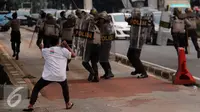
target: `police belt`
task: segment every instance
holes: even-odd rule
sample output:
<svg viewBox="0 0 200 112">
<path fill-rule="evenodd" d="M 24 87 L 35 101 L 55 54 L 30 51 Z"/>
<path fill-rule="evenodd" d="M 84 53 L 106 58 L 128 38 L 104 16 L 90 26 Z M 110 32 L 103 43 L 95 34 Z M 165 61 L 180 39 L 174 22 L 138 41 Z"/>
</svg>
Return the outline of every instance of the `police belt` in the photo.
<svg viewBox="0 0 200 112">
<path fill-rule="evenodd" d="M 149 21 L 146 19 L 132 18 L 128 21 L 129 25 L 136 26 L 148 27 L 149 25 Z"/>
<path fill-rule="evenodd" d="M 74 29 L 74 36 L 77 37 L 83 38 L 91 40 L 95 39 L 94 38 L 94 32 L 89 31 L 85 31 L 77 29 Z"/>
<path fill-rule="evenodd" d="M 166 28 L 170 28 L 170 23 L 169 22 L 161 21 L 160 22 L 160 27 Z"/>
<path fill-rule="evenodd" d="M 110 41 L 115 40 L 115 34 L 110 34 L 112 35 L 105 35 L 101 36 L 101 40 L 102 42 L 106 41 Z"/>
</svg>

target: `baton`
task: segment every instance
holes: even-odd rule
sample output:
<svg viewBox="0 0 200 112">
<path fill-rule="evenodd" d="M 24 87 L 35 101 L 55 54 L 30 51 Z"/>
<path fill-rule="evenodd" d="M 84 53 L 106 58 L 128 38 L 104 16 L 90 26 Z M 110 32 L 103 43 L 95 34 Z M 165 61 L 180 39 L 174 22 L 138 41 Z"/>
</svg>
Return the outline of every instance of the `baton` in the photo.
<svg viewBox="0 0 200 112">
<path fill-rule="evenodd" d="M 142 16 L 140 14 L 140 24 L 138 34 L 137 47 L 138 48 L 139 48 L 139 44 L 140 40 L 141 36 L 140 38 L 141 34 L 141 28 L 142 20 Z"/>
<path fill-rule="evenodd" d="M 32 43 L 35 32 L 34 30 L 30 43 L 29 44 L 29 48 L 30 48 Z"/>
<path fill-rule="evenodd" d="M 71 0 L 75 6 L 76 8 L 77 10 L 78 8 L 78 7 L 74 1 L 75 0 Z"/>
</svg>

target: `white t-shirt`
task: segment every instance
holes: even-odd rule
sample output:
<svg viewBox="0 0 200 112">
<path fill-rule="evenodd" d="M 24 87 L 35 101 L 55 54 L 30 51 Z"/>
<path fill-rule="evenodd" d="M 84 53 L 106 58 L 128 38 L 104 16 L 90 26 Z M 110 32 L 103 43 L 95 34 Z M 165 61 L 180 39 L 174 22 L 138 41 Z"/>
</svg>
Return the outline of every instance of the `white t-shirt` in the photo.
<svg viewBox="0 0 200 112">
<path fill-rule="evenodd" d="M 43 72 L 42 77 L 44 80 L 51 81 L 56 81 L 61 82 L 66 80 L 66 72 L 67 60 L 70 59 L 71 59 L 71 52 L 69 52 L 66 48 L 56 47 L 50 47 L 52 48 L 48 48 L 42 49 L 42 54 L 45 60 L 45 63 Z"/>
</svg>

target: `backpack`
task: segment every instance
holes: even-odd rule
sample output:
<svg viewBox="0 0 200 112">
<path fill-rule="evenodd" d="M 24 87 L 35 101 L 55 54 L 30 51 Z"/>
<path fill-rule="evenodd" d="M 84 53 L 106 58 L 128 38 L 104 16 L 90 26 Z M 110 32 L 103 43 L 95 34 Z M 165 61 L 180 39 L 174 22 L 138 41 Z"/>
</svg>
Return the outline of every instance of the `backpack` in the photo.
<svg viewBox="0 0 200 112">
<path fill-rule="evenodd" d="M 177 17 L 175 17 L 172 23 L 172 32 L 175 33 L 185 33 L 185 20 L 184 19 L 180 19 Z"/>
<path fill-rule="evenodd" d="M 190 18 L 186 19 L 189 21 L 189 27 L 186 29 L 192 30 L 196 30 L 197 28 L 196 18 Z"/>
<path fill-rule="evenodd" d="M 58 38 L 59 36 L 60 30 L 59 32 L 59 28 L 60 27 L 56 26 L 56 24 L 50 24 L 44 23 L 44 36 L 54 37 Z"/>
<path fill-rule="evenodd" d="M 73 35 L 74 31 L 75 24 L 76 24 L 75 20 L 69 19 L 68 17 L 68 19 L 63 21 L 61 24 L 62 29 L 61 33 L 62 37 L 61 35 L 62 39 L 68 40 L 72 40 Z"/>
</svg>

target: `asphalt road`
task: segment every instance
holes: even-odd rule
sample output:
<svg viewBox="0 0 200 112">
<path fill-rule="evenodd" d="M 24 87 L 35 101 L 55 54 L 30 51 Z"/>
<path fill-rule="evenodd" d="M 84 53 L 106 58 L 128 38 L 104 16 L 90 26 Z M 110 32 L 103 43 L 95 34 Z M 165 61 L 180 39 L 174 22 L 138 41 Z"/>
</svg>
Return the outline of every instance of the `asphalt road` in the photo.
<svg viewBox="0 0 200 112">
<path fill-rule="evenodd" d="M 178 58 L 175 50 L 173 46 L 161 46 L 145 45 L 143 48 L 141 58 L 142 60 L 150 62 L 156 64 L 172 69 L 177 70 L 178 66 Z M 190 46 L 190 54 L 186 56 L 187 60 L 187 65 L 189 70 L 192 74 L 193 75 L 199 78 L 200 78 L 200 60 L 198 59 L 197 58 L 197 54 L 192 43 L 193 42 L 189 42 Z M 125 40 L 121 40 L 119 41 L 115 41 L 113 44 L 112 52 L 118 53 L 124 55 L 128 54 L 127 53 L 128 48 L 129 44 L 129 41 Z"/>
</svg>

